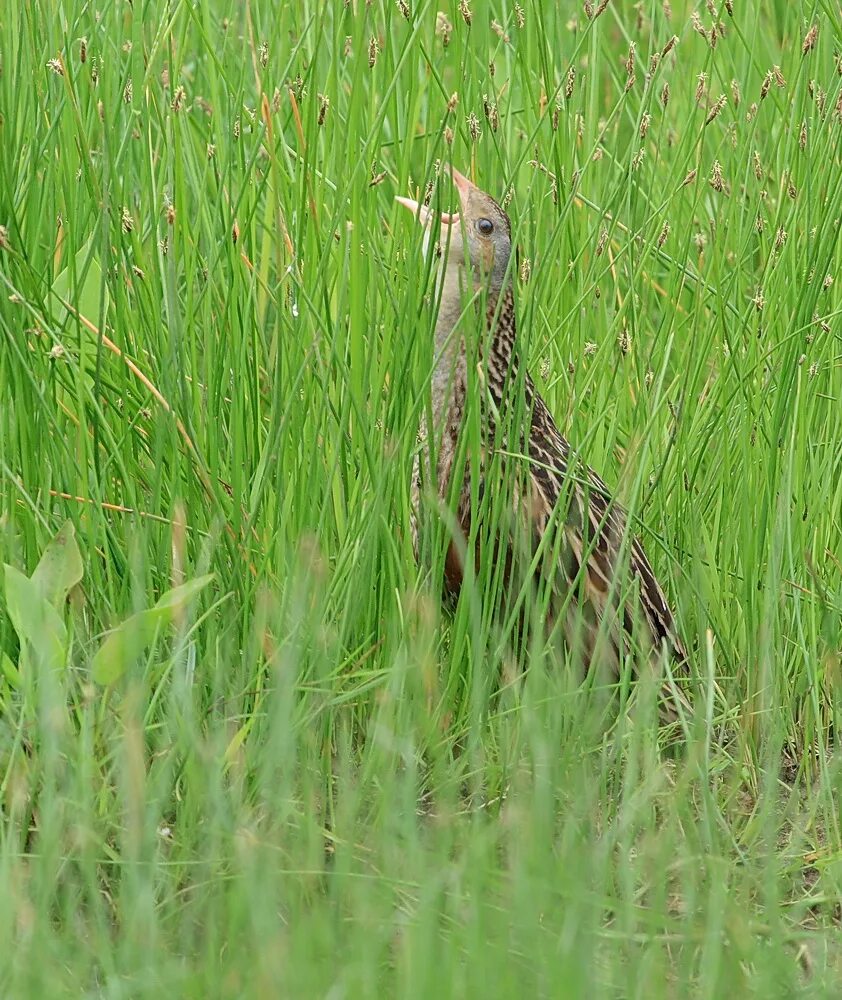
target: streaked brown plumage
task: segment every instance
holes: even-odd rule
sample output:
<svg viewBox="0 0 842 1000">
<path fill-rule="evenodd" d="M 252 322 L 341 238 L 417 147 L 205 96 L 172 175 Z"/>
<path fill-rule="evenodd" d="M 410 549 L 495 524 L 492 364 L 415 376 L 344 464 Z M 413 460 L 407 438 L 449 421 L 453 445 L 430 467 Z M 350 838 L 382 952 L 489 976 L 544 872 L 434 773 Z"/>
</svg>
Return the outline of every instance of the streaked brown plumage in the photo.
<svg viewBox="0 0 842 1000">
<path fill-rule="evenodd" d="M 654 664 L 664 648 L 680 663 L 686 655 L 667 602 L 639 541 L 627 532 L 625 515 L 595 472 L 578 460 L 555 423 L 526 370 L 520 369 L 516 347 L 513 287 L 510 277 L 511 236 L 509 220 L 501 207 L 456 170 L 451 171 L 462 204 L 459 215 L 442 214 L 440 222 L 431 210 L 409 199 L 397 199 L 416 214 L 425 227 L 425 241 L 441 240 L 443 255 L 435 286 L 439 296 L 432 392 L 432 427 L 422 423 L 422 448 L 413 475 L 413 540 L 417 550 L 416 513 L 420 505 L 422 488 L 430 485 L 445 503 L 458 488 L 454 509 L 459 536 L 451 539 L 445 562 L 445 589 L 453 595 L 462 587 L 466 540 L 474 539 L 474 559 L 503 557 L 503 587 L 518 591 L 522 578 L 531 576 L 534 585 L 551 588 L 548 626 L 559 626 L 568 646 L 581 658 L 584 671 L 605 663 L 616 677 L 623 653 L 635 645 Z M 498 522 L 484 533 L 477 498 L 501 488 L 501 470 L 511 492 L 511 517 L 503 540 Z M 479 452 L 467 450 L 464 466 L 457 462 L 472 390 L 482 396 Z M 480 337 L 465 336 L 476 313 L 464 304 L 473 295 L 473 302 L 485 302 L 485 329 Z M 509 419 L 513 413 L 525 414 L 518 427 Z M 617 580 L 620 565 L 627 566 L 626 581 Z M 516 394 L 522 393 L 522 409 L 516 410 Z M 666 702 L 663 716 L 672 717 L 672 707 Z"/>
</svg>

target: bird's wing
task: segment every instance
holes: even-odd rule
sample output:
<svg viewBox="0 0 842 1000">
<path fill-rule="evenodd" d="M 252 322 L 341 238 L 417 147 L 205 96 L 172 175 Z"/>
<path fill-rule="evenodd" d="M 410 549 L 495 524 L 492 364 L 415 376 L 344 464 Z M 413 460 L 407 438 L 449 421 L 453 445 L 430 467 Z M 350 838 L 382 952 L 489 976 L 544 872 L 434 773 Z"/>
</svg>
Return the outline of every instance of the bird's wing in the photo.
<svg viewBox="0 0 842 1000">
<path fill-rule="evenodd" d="M 573 457 L 568 443 L 558 430 L 543 400 L 533 389 L 533 412 L 529 445 L 532 486 L 540 498 L 538 531 L 545 529 L 555 514 L 563 524 L 570 557 L 561 567 L 567 586 L 582 587 L 584 599 L 592 605 L 600 618 L 608 612 L 614 620 L 610 629 L 631 636 L 639 609 L 627 607 L 610 608 L 608 602 L 619 595 L 615 580 L 621 547 L 628 530 L 625 512 L 613 501 L 605 484 L 595 472 Z M 665 641 L 678 661 L 685 661 L 686 653 L 664 595 L 639 540 L 633 537 L 629 541 L 629 568 L 638 586 L 639 608 L 656 651 Z M 566 502 L 567 510 L 557 511 L 558 504 Z M 616 634 L 618 644 L 624 641 L 621 634 Z"/>
</svg>

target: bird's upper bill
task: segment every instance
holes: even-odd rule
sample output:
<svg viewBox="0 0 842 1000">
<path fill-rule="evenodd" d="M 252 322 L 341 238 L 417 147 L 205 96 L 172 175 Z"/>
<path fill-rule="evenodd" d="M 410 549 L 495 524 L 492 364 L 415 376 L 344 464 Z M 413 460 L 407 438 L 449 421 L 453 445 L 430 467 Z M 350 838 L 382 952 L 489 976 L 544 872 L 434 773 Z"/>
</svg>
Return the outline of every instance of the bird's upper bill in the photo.
<svg viewBox="0 0 842 1000">
<path fill-rule="evenodd" d="M 399 196 L 394 199 L 417 216 L 422 225 L 427 226 L 437 214 L 427 206 L 412 199 Z M 450 170 L 453 181 L 459 194 L 462 209 L 464 213 L 471 192 L 478 190 L 472 182 L 451 165 Z M 458 224 L 460 219 L 460 213 L 442 213 L 440 217 L 441 225 L 451 225 Z"/>
</svg>

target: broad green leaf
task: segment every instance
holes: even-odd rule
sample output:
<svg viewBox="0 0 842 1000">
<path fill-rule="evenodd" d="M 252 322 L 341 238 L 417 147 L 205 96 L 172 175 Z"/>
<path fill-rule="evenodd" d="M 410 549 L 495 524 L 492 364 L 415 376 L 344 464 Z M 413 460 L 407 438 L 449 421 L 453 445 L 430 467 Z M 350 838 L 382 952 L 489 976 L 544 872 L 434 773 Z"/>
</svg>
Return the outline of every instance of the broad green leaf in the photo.
<svg viewBox="0 0 842 1000">
<path fill-rule="evenodd" d="M 161 612 L 170 611 L 174 613 L 198 595 L 213 579 L 213 574 L 207 574 L 173 588 L 161 596 L 152 610 Z"/>
<path fill-rule="evenodd" d="M 98 324 L 102 305 L 107 312 L 109 304 L 109 296 L 107 287 L 102 280 L 102 272 L 99 261 L 91 252 L 92 240 L 90 237 L 75 255 L 74 267 L 66 266 L 55 278 L 52 289 L 61 301 L 55 305 L 55 319 L 62 323 L 69 313 L 63 302 L 68 302 L 93 324 Z M 75 269 L 75 286 L 73 274 Z"/>
<path fill-rule="evenodd" d="M 61 610 L 71 589 L 81 581 L 83 574 L 82 558 L 76 542 L 74 524 L 69 519 L 46 547 L 31 579 L 41 593 L 56 609 Z"/>
<path fill-rule="evenodd" d="M 118 680 L 129 666 L 137 660 L 154 637 L 158 629 L 169 625 L 176 616 L 214 577 L 210 574 L 187 582 L 166 592 L 152 608 L 133 615 L 111 632 L 93 658 L 92 672 L 95 682 L 105 685 Z"/>
<path fill-rule="evenodd" d="M 58 668 L 63 664 L 67 642 L 66 628 L 57 611 L 41 593 L 34 582 L 14 567 L 5 564 L 5 594 L 7 611 L 23 648 L 27 643 L 45 667 Z"/>
</svg>

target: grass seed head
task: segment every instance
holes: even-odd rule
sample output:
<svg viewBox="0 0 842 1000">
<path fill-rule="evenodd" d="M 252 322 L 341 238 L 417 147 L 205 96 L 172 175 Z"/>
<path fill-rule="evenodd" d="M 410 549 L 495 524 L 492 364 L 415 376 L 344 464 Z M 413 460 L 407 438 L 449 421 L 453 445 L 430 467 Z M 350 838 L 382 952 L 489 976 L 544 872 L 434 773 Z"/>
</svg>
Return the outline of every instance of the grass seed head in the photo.
<svg viewBox="0 0 842 1000">
<path fill-rule="evenodd" d="M 670 232 L 670 227 L 669 222 L 665 220 L 660 233 L 657 239 L 657 246 L 660 250 L 665 244 Z"/>
<path fill-rule="evenodd" d="M 575 67 L 571 65 L 568 70 L 566 75 L 564 93 L 565 98 L 569 100 L 572 96 L 574 91 L 575 79 L 576 74 Z"/>
<path fill-rule="evenodd" d="M 411 20 L 411 10 L 406 0 L 397 0 L 396 4 L 399 11 L 406 20 Z"/>
<path fill-rule="evenodd" d="M 713 122 L 723 109 L 726 101 L 725 95 L 721 95 L 717 100 L 710 110 L 706 118 L 705 123 L 706 126 Z"/>
<path fill-rule="evenodd" d="M 707 91 L 707 75 L 704 71 L 698 74 L 696 89 L 694 97 L 697 104 L 701 105 L 705 102 Z"/>
<path fill-rule="evenodd" d="M 317 125 L 321 127 L 324 123 L 330 107 L 330 99 L 325 95 L 320 93 L 318 96 L 319 105 L 317 119 Z"/>
<path fill-rule="evenodd" d="M 632 344 L 632 338 L 627 328 L 623 326 L 620 331 L 618 337 L 618 346 L 622 355 L 624 356 L 628 355 L 631 350 Z"/>
<path fill-rule="evenodd" d="M 368 57 L 369 68 L 374 68 L 379 50 L 379 44 L 376 36 L 372 35 L 369 40 Z"/>
<path fill-rule="evenodd" d="M 515 3 L 514 8 L 515 19 L 518 28 L 523 29 L 525 25 L 525 15 L 523 7 L 519 3 Z"/>
<path fill-rule="evenodd" d="M 487 94 L 483 94 L 483 109 L 485 117 L 488 122 L 492 132 L 496 132 L 498 127 L 499 121 L 497 106 L 488 100 Z"/>
<path fill-rule="evenodd" d="M 694 30 L 708 41 L 708 33 L 701 21 L 699 14 L 695 10 L 691 14 L 691 24 Z"/>
<path fill-rule="evenodd" d="M 764 100 L 770 90 L 773 78 L 773 74 L 771 70 L 767 72 L 761 85 L 760 94 L 760 101 Z"/>
<path fill-rule="evenodd" d="M 472 112 L 466 117 L 466 122 L 472 142 L 476 142 L 482 137 L 482 131 L 480 125 L 479 120 L 475 114 Z"/>
<path fill-rule="evenodd" d="M 134 220 L 128 208 L 124 206 L 121 212 L 121 228 L 124 233 L 131 233 L 134 228 Z"/>
<path fill-rule="evenodd" d="M 608 230 L 603 228 L 599 235 L 596 250 L 596 256 L 601 256 L 603 252 L 608 239 Z"/>
<path fill-rule="evenodd" d="M 817 41 L 819 29 L 817 24 L 813 24 L 808 31 L 804 38 L 802 46 L 802 54 L 806 54 L 812 50 L 815 46 Z"/>
<path fill-rule="evenodd" d="M 491 28 L 505 44 L 510 42 L 510 37 L 506 32 L 504 28 L 496 19 L 491 20 Z"/>
<path fill-rule="evenodd" d="M 651 123 L 651 114 L 648 112 L 644 112 L 641 118 L 639 129 L 639 135 L 641 139 L 645 139 L 647 133 Z"/>
<path fill-rule="evenodd" d="M 461 15 L 467 26 L 471 27 L 472 19 L 472 12 L 468 0 L 460 0 L 458 8 Z"/>
<path fill-rule="evenodd" d="M 11 250 L 11 244 L 9 240 L 8 231 L 7 227 L 3 225 L 0 225 L 0 250 Z"/>
<path fill-rule="evenodd" d="M 678 42 L 679 40 L 677 35 L 673 35 L 666 43 L 661 51 L 661 59 L 665 58 L 672 50 Z"/>
<path fill-rule="evenodd" d="M 735 108 L 739 106 L 742 100 L 741 91 L 738 81 L 736 79 L 732 79 L 731 84 L 731 92 L 732 98 Z"/>
<path fill-rule="evenodd" d="M 662 89 L 660 98 L 662 107 L 666 109 L 669 103 L 670 97 L 670 90 L 669 83 L 665 81 Z"/>
</svg>

